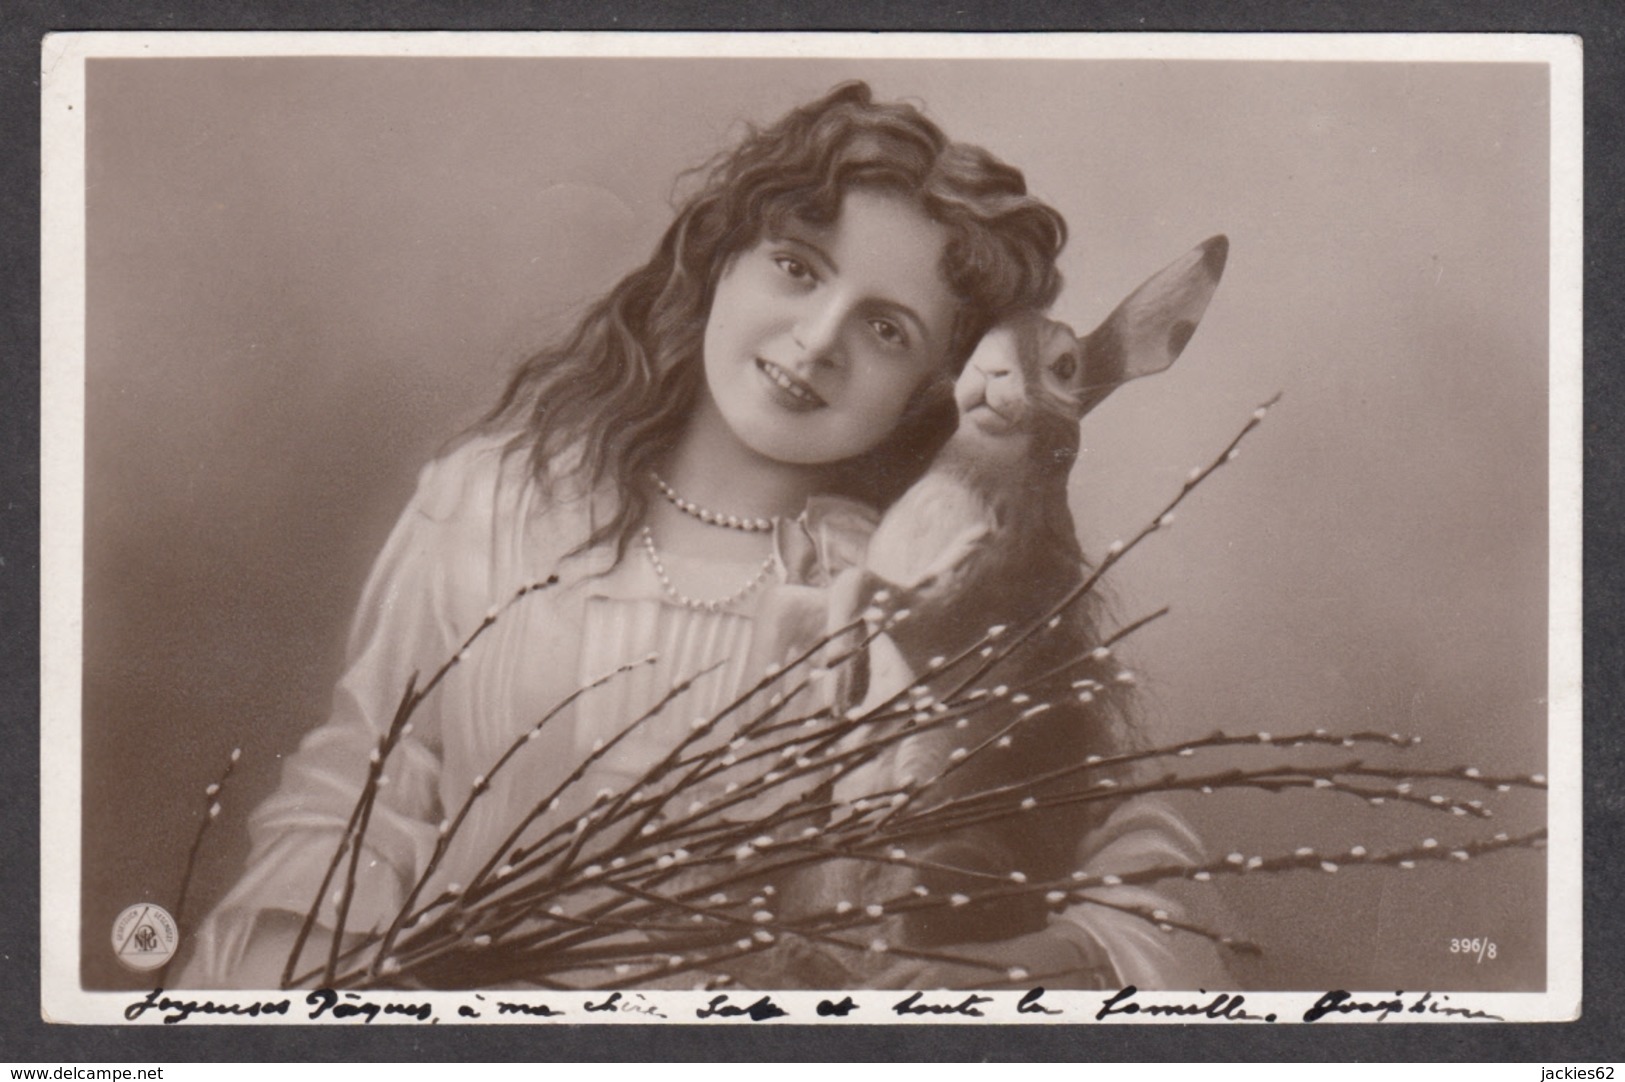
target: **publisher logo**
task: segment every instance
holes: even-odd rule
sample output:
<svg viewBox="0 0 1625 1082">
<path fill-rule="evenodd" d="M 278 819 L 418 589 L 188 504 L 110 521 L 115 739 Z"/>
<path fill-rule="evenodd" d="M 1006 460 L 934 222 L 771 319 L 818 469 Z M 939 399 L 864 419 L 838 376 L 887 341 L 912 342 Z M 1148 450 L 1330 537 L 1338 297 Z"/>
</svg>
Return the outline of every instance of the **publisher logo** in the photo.
<svg viewBox="0 0 1625 1082">
<path fill-rule="evenodd" d="M 123 910 L 114 923 L 111 938 L 113 949 L 119 962 L 131 970 L 148 971 L 161 967 L 174 955 L 179 941 L 176 926 L 171 915 L 161 906 L 151 903 L 138 903 Z"/>
</svg>

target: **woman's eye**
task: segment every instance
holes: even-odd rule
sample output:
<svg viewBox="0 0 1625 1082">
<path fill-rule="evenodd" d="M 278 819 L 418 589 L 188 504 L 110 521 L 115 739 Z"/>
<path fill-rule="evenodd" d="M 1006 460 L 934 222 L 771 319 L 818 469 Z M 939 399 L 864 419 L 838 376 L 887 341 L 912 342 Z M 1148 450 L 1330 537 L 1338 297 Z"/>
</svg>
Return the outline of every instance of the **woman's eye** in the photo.
<svg viewBox="0 0 1625 1082">
<path fill-rule="evenodd" d="M 789 255 L 774 256 L 774 262 L 786 275 L 794 279 L 804 279 L 811 276 L 811 268 L 801 260 Z"/>
<path fill-rule="evenodd" d="M 1060 355 L 1052 366 L 1052 370 L 1056 377 L 1062 380 L 1070 380 L 1077 371 L 1077 359 L 1075 355 L 1069 352 Z"/>
<path fill-rule="evenodd" d="M 889 320 L 875 319 L 870 322 L 871 327 L 879 338 L 884 342 L 891 345 L 907 345 L 907 337 L 899 325 Z"/>
</svg>

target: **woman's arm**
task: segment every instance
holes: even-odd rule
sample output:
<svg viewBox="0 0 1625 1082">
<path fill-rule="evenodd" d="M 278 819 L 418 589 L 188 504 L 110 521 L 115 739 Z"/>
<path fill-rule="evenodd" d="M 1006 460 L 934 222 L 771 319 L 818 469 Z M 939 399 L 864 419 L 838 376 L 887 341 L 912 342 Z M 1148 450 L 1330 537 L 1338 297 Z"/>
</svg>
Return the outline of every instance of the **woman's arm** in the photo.
<svg viewBox="0 0 1625 1082">
<path fill-rule="evenodd" d="M 1121 885 L 1090 890 L 1091 902 L 1079 902 L 1051 919 L 1051 929 L 1081 943 L 1097 945 L 1105 954 L 1115 975 L 1114 988 L 1132 984 L 1142 989 L 1212 989 L 1234 985 L 1218 946 L 1203 936 L 1179 930 L 1165 931 L 1144 915 L 1161 911 L 1170 920 L 1202 924 L 1224 917 L 1212 884 L 1202 887 L 1214 901 L 1199 914 L 1156 883 L 1140 886 Z M 1166 801 L 1153 797 L 1140 797 L 1126 801 L 1079 844 L 1079 868 L 1092 876 L 1119 875 L 1156 867 L 1178 867 L 1199 864 L 1204 857 L 1200 839 Z"/>
<path fill-rule="evenodd" d="M 879 987 L 928 989 L 942 987 L 972 988 L 1014 977 L 1055 989 L 1108 989 L 1134 985 L 1143 989 L 1215 989 L 1234 985 L 1216 944 L 1203 937 L 1182 931 L 1164 931 L 1143 915 L 1161 911 L 1171 920 L 1203 919 L 1158 886 L 1121 886 L 1091 889 L 1088 898 L 1051 917 L 1044 929 L 998 942 L 957 944 L 937 950 L 985 964 L 967 964 L 899 958 L 868 982 Z M 1171 807 L 1154 797 L 1127 801 L 1079 844 L 1080 868 L 1092 875 L 1122 874 L 1154 867 L 1190 865 L 1201 861 L 1200 841 Z"/>
<path fill-rule="evenodd" d="M 278 788 L 249 818 L 251 848 L 244 873 L 199 929 L 191 959 L 181 975 L 182 985 L 201 987 L 276 987 L 294 937 L 321 891 L 324 895 L 315 936 L 304 947 L 299 968 L 308 969 L 324 961 L 349 860 L 344 860 L 322 892 L 322 884 L 369 772 L 369 760 L 393 719 L 410 676 L 426 680 L 460 645 L 448 579 L 452 569 L 463 574 L 482 551 L 462 536 L 474 516 L 463 506 L 472 487 L 467 460 L 456 453 L 423 469 L 416 492 L 393 529 L 368 578 L 351 631 L 346 670 L 336 687 L 329 719 L 307 735 L 285 763 Z M 437 696 L 429 696 L 414 715 L 412 731 L 400 738 L 383 769 L 387 780 L 372 810 L 345 925 L 350 930 L 388 926 L 433 847 L 439 817 L 440 731 Z"/>
</svg>

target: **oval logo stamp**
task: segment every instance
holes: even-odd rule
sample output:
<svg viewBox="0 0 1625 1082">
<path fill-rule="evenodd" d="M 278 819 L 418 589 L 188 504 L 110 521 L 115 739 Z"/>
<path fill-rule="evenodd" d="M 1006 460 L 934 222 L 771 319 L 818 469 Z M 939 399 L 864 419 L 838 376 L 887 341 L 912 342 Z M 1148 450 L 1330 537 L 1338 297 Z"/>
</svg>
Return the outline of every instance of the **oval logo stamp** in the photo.
<svg viewBox="0 0 1625 1082">
<path fill-rule="evenodd" d="M 174 954 L 178 945 L 177 927 L 170 913 L 156 903 L 137 903 L 123 910 L 113 924 L 111 939 L 114 952 L 119 962 L 131 970 L 148 971 L 162 967 Z"/>
</svg>

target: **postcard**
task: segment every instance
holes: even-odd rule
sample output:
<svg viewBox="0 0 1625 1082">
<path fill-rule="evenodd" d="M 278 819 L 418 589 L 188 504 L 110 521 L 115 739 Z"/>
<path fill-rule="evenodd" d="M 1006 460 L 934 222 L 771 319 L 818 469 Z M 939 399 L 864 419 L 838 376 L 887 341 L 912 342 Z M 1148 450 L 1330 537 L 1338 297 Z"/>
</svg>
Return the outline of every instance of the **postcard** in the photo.
<svg viewBox="0 0 1625 1082">
<path fill-rule="evenodd" d="M 1580 1011 L 1580 43 L 1557 36 L 1347 35 L 78 33 L 43 42 L 42 1015 L 59 1023 L 1190 1023 L 1239 1025 L 1572 1020 Z"/>
</svg>

